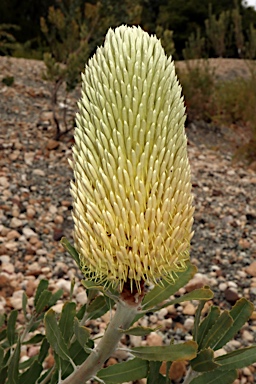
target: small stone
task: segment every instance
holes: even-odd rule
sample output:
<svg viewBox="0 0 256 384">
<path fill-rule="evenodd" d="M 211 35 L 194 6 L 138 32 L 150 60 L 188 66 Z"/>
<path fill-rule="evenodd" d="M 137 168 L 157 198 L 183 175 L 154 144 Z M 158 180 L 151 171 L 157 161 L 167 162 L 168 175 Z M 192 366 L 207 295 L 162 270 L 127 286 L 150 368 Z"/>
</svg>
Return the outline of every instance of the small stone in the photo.
<svg viewBox="0 0 256 384">
<path fill-rule="evenodd" d="M 225 298 L 229 303 L 234 304 L 239 298 L 239 296 L 237 292 L 232 288 L 227 288 L 229 289 L 226 289 L 224 293 L 225 297 Z"/>
<path fill-rule="evenodd" d="M 249 265 L 251 266 L 248 266 L 245 270 L 248 274 L 254 277 L 256 277 L 256 261 L 253 262 Z"/>
<path fill-rule="evenodd" d="M 79 292 L 76 296 L 76 301 L 81 304 L 83 305 L 87 303 L 87 296 L 86 292 Z"/>
<path fill-rule="evenodd" d="M 37 236 L 37 235 L 32 229 L 28 227 L 24 227 L 22 230 L 23 234 L 25 235 L 26 239 L 28 239 L 32 237 Z"/>
<path fill-rule="evenodd" d="M 62 310 L 64 303 L 57 303 L 56 305 L 52 306 L 52 309 L 55 311 L 53 312 L 60 313 L 62 312 Z"/>
<path fill-rule="evenodd" d="M 29 207 L 31 208 L 27 208 L 27 215 L 29 218 L 33 218 L 35 216 L 36 212 L 33 208 Z"/>
<path fill-rule="evenodd" d="M 48 150 L 52 150 L 58 148 L 60 144 L 59 141 L 58 141 L 52 139 L 48 140 L 48 141 L 46 145 L 46 147 Z"/>
<path fill-rule="evenodd" d="M 26 293 L 28 297 L 33 297 L 34 294 L 37 286 L 38 285 L 34 282 L 36 281 L 30 280 L 27 282 L 26 289 Z"/>
<path fill-rule="evenodd" d="M 3 272 L 7 272 L 9 274 L 13 274 L 15 269 L 13 264 L 9 263 L 6 263 L 2 264 L 2 270 Z"/>
<path fill-rule="evenodd" d="M 161 336 L 155 332 L 153 332 L 149 334 L 146 339 L 148 347 L 149 346 L 161 346 L 163 344 L 163 340 L 162 336 Z"/>
<path fill-rule="evenodd" d="M 227 353 L 225 349 L 222 348 L 214 352 L 214 356 L 215 358 L 223 355 L 226 355 Z"/>
<path fill-rule="evenodd" d="M 195 306 L 191 303 L 189 303 L 191 302 L 187 303 L 183 309 L 183 311 L 182 311 L 184 315 L 194 315 L 196 311 L 196 310 Z"/>
<path fill-rule="evenodd" d="M 226 282 L 222 282 L 224 283 L 220 283 L 219 286 L 219 290 L 223 292 L 227 289 L 228 286 Z"/>
<path fill-rule="evenodd" d="M 10 222 L 10 227 L 13 228 L 18 228 L 22 226 L 23 224 L 22 220 L 19 219 L 15 217 L 13 217 Z"/>
<path fill-rule="evenodd" d="M 209 279 L 204 275 L 200 273 L 196 273 L 195 275 L 189 282 L 185 287 L 186 291 L 189 292 L 194 291 L 192 290 L 197 289 L 201 288 L 206 285 L 209 285 Z"/>
<path fill-rule="evenodd" d="M 54 218 L 54 223 L 57 224 L 62 224 L 64 220 L 63 216 L 59 215 L 56 215 Z"/>
<path fill-rule="evenodd" d="M 71 285 L 70 281 L 64 280 L 66 279 L 59 279 L 56 284 L 56 287 L 59 289 L 63 289 L 64 291 L 69 293 L 70 291 Z"/>
<path fill-rule="evenodd" d="M 252 333 L 251 334 L 248 330 L 244 330 L 242 333 L 243 340 L 250 342 L 254 341 L 254 337 Z"/>
<path fill-rule="evenodd" d="M 190 318 L 187 318 L 184 323 L 184 325 L 185 329 L 189 331 L 193 328 L 194 324 L 194 319 Z"/>
<path fill-rule="evenodd" d="M 21 236 L 19 232 L 15 230 L 11 230 L 7 235 L 6 238 L 9 240 L 17 239 Z"/>
<path fill-rule="evenodd" d="M 164 317 L 168 314 L 168 310 L 167 308 L 163 308 L 159 310 L 158 313 L 158 319 L 162 320 L 162 319 L 166 318 Z"/>
<path fill-rule="evenodd" d="M 9 182 L 7 178 L 8 177 L 2 176 L 0 178 L 0 186 L 4 188 L 5 189 L 9 188 Z"/>
<path fill-rule="evenodd" d="M 169 378 L 174 381 L 180 380 L 186 373 L 186 362 L 184 361 L 174 361 L 171 365 L 169 373 Z M 166 372 L 161 372 L 164 373 Z"/>
<path fill-rule="evenodd" d="M 45 172 L 43 170 L 39 169 L 34 169 L 32 173 L 35 175 L 44 177 L 45 176 Z"/>
</svg>

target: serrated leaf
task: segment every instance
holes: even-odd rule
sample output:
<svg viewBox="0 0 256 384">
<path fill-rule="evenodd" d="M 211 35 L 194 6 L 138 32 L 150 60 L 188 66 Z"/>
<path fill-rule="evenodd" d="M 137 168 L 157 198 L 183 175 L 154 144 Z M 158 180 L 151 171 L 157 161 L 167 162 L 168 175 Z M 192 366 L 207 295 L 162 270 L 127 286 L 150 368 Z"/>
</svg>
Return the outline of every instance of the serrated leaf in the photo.
<svg viewBox="0 0 256 384">
<path fill-rule="evenodd" d="M 234 338 L 234 337 L 241 328 L 250 317 L 254 309 L 254 308 L 253 304 L 244 298 L 240 298 L 242 299 L 238 300 L 231 310 L 230 309 L 229 313 L 233 320 L 233 324 L 230 328 L 226 330 L 226 332 L 216 346 L 215 345 L 216 350 L 221 348 L 229 341 Z"/>
<path fill-rule="evenodd" d="M 132 327 L 128 329 L 124 330 L 121 330 L 119 331 L 125 334 L 133 335 L 138 336 L 144 336 L 148 335 L 152 332 L 154 332 L 158 330 L 161 326 L 155 328 L 151 328 L 147 327 L 138 326 L 136 327 Z"/>
<path fill-rule="evenodd" d="M 7 326 L 7 338 L 10 346 L 12 346 L 16 341 L 16 324 L 18 313 L 18 311 L 16 310 L 12 310 L 10 314 L 8 319 Z"/>
<path fill-rule="evenodd" d="M 199 325 L 197 341 L 198 343 L 198 348 L 201 349 L 201 345 L 207 334 L 211 328 L 215 323 L 219 317 L 220 315 L 220 310 L 218 307 L 214 306 L 212 306 L 208 314 Z"/>
<path fill-rule="evenodd" d="M 225 355 L 217 357 L 215 361 L 221 364 L 220 370 L 230 370 L 243 368 L 255 363 L 256 361 L 256 345 L 254 346 L 253 346 L 241 349 L 228 353 Z"/>
<path fill-rule="evenodd" d="M 66 302 L 63 307 L 62 310 L 60 319 L 59 323 L 59 327 L 62 333 L 64 339 L 66 343 L 68 343 L 73 334 L 73 329 L 74 319 L 76 312 L 76 304 L 73 302 Z"/>
<path fill-rule="evenodd" d="M 47 290 L 49 284 L 48 280 L 43 279 L 39 282 L 35 295 L 34 304 L 36 307 L 39 298 L 43 291 L 46 290 Z"/>
<path fill-rule="evenodd" d="M 191 360 L 190 364 L 193 370 L 199 372 L 206 372 L 211 371 L 219 367 L 220 364 L 216 363 L 214 360 L 214 352 L 212 349 L 208 348 L 200 351 L 195 359 Z"/>
<path fill-rule="evenodd" d="M 20 353 L 20 340 L 18 340 L 18 341 L 12 356 L 8 365 L 8 384 L 17 384 L 18 382 L 19 371 L 18 369 L 19 365 Z"/>
<path fill-rule="evenodd" d="M 25 383 L 26 384 L 35 384 L 41 373 L 43 369 L 42 365 L 36 360 L 35 360 L 29 369 L 28 369 L 21 375 L 19 379 L 19 383 L 21 384 Z"/>
<path fill-rule="evenodd" d="M 76 250 L 69 242 L 67 238 L 63 237 L 60 242 L 62 245 L 67 251 L 74 260 L 79 268 L 80 270 L 81 268 L 80 261 L 78 252 Z"/>
<path fill-rule="evenodd" d="M 45 337 L 45 335 L 41 334 L 37 334 L 25 342 L 21 343 L 25 345 L 32 344 L 36 344 L 41 342 Z"/>
<path fill-rule="evenodd" d="M 177 273 L 178 279 L 172 284 L 168 283 L 167 281 L 163 281 L 163 286 L 155 286 L 150 292 L 146 294 L 142 302 L 142 309 L 144 310 L 153 307 L 167 299 L 172 295 L 176 293 L 180 288 L 187 284 L 189 280 L 193 277 L 197 270 L 195 266 L 189 263 L 188 264 L 187 270 Z"/>
<path fill-rule="evenodd" d="M 216 351 L 216 347 L 220 341 L 228 328 L 232 326 L 233 322 L 233 320 L 228 311 L 223 311 L 209 331 L 205 337 L 202 341 L 201 345 L 201 349 L 210 348 L 211 348 Z"/>
<path fill-rule="evenodd" d="M 166 346 L 160 346 L 146 347 L 146 346 L 131 348 L 130 352 L 135 356 L 141 359 L 151 361 L 173 361 L 186 360 L 190 360 L 196 357 L 197 351 L 197 343 L 193 341 L 188 341 L 183 343 L 177 344 L 173 344 Z"/>
<path fill-rule="evenodd" d="M 220 369 L 216 369 L 216 370 L 209 372 L 204 373 L 201 375 L 193 379 L 190 383 L 191 384 L 233 384 L 237 377 L 237 372 L 236 370 L 226 371 L 221 371 Z"/>
<path fill-rule="evenodd" d="M 38 315 L 44 311 L 44 309 L 49 307 L 49 301 L 52 295 L 52 293 L 50 291 L 46 290 L 44 290 L 39 297 L 37 302 L 35 306 L 35 309 Z"/>
<path fill-rule="evenodd" d="M 141 379 L 147 377 L 148 369 L 148 362 L 135 357 L 134 359 L 121 363 L 116 364 L 100 370 L 96 375 L 107 384 L 114 384 L 123 383 L 129 381 L 133 382 Z"/>
<path fill-rule="evenodd" d="M 56 354 L 64 360 L 70 360 L 68 349 L 56 320 L 55 313 L 51 308 L 45 315 L 45 322 L 46 336 L 48 341 L 55 352 Z"/>
<path fill-rule="evenodd" d="M 77 339 L 81 346 L 84 348 L 89 338 L 90 334 L 90 329 L 80 325 L 79 321 L 76 317 L 74 320 L 74 332 Z"/>
<path fill-rule="evenodd" d="M 59 289 L 59 290 L 52 294 L 52 295 L 49 301 L 48 306 L 49 308 L 56 304 L 56 303 L 63 295 L 64 291 L 61 289 Z"/>
<path fill-rule="evenodd" d="M 48 352 L 50 345 L 46 338 L 45 338 L 42 343 L 41 346 L 40 351 L 38 357 L 38 362 L 42 364 L 43 363 L 45 359 L 48 354 Z"/>
<path fill-rule="evenodd" d="M 147 384 L 166 384 L 166 379 L 159 371 L 162 364 L 162 362 L 160 361 L 150 361 L 149 364 L 149 369 L 147 377 Z"/>
<path fill-rule="evenodd" d="M 27 315 L 27 306 L 28 298 L 25 292 L 23 292 L 22 301 L 22 308 L 25 319 Z"/>
</svg>

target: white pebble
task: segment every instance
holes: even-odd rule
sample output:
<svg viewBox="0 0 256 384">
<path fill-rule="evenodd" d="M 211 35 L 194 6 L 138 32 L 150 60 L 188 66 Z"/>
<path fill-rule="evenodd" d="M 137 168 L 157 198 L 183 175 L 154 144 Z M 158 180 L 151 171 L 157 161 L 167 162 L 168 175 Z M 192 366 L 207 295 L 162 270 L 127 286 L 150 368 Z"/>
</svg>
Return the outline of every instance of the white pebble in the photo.
<svg viewBox="0 0 256 384">
<path fill-rule="evenodd" d="M 194 319 L 192 318 L 187 318 L 184 323 L 184 325 L 185 329 L 189 331 L 193 328 L 194 324 Z"/>
<path fill-rule="evenodd" d="M 220 283 L 219 286 L 220 291 L 222 291 L 222 292 L 226 290 L 228 286 L 227 283 L 223 282 L 224 283 Z"/>
</svg>

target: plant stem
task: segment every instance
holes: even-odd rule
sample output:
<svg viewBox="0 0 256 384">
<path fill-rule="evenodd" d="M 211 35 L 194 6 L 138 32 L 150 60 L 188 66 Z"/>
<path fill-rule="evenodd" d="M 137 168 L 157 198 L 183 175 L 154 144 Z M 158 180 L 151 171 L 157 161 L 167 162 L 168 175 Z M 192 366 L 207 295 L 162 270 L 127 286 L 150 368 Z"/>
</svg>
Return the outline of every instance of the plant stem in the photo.
<svg viewBox="0 0 256 384">
<path fill-rule="evenodd" d="M 81 365 L 68 377 L 62 381 L 62 384 L 85 384 L 87 380 L 96 375 L 96 374 L 103 365 L 106 360 L 110 357 L 115 350 L 119 341 L 122 336 L 120 329 L 128 329 L 135 317 L 138 312 L 137 306 L 133 306 L 129 305 L 126 302 L 120 301 L 117 304 L 116 311 L 114 316 L 110 322 L 106 331 L 104 335 L 96 348 L 92 352 L 82 365 Z"/>
<path fill-rule="evenodd" d="M 183 384 L 189 384 L 192 380 L 194 378 L 198 376 L 198 373 L 194 371 L 193 371 L 191 367 L 189 367 L 187 374 L 183 382 Z"/>
</svg>

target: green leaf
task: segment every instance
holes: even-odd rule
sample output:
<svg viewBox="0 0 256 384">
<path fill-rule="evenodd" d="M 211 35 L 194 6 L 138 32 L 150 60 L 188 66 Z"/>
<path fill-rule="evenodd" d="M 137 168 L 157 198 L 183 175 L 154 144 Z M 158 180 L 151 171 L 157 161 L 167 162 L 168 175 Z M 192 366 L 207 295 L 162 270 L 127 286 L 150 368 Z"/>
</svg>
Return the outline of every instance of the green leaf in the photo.
<svg viewBox="0 0 256 384">
<path fill-rule="evenodd" d="M 200 351 L 195 359 L 191 360 L 191 366 L 194 371 L 201 372 L 206 372 L 211 371 L 215 369 L 220 365 L 214 361 L 214 352 L 212 349 L 208 348 Z"/>
<path fill-rule="evenodd" d="M 12 356 L 8 365 L 8 384 L 16 384 L 18 383 L 19 369 L 18 371 L 19 366 L 20 354 L 20 340 L 18 340 L 18 341 Z"/>
<path fill-rule="evenodd" d="M 160 361 L 150 361 L 149 364 L 149 371 L 147 377 L 147 384 L 166 384 L 166 379 L 159 371 L 162 364 L 162 362 Z"/>
<path fill-rule="evenodd" d="M 147 377 L 148 369 L 148 362 L 137 358 L 124 362 L 110 366 L 106 368 L 102 369 L 98 372 L 97 376 L 107 384 L 114 384 L 123 383 L 129 381 L 135 381 Z"/>
<path fill-rule="evenodd" d="M 52 294 L 52 295 L 49 301 L 48 306 L 49 308 L 56 304 L 56 303 L 63 295 L 64 291 L 61 289 L 59 289 L 59 290 Z"/>
<path fill-rule="evenodd" d="M 212 299 L 214 295 L 212 291 L 208 288 L 199 288 L 201 289 L 196 289 L 173 300 L 171 300 L 164 304 L 164 307 L 175 304 L 181 303 L 186 301 L 197 300 L 204 300 L 206 301 Z"/>
<path fill-rule="evenodd" d="M 8 319 L 7 326 L 7 338 L 10 346 L 12 346 L 16 341 L 16 324 L 18 313 L 18 311 L 16 310 L 12 310 L 10 314 Z"/>
<path fill-rule="evenodd" d="M 59 327 L 66 343 L 68 343 L 73 334 L 73 327 L 74 319 L 76 312 L 76 304 L 73 302 L 66 302 L 63 307 L 62 309 L 61 316 L 59 323 Z"/>
<path fill-rule="evenodd" d="M 45 359 L 48 354 L 48 352 L 50 345 L 47 340 L 46 338 L 45 338 L 42 343 L 41 346 L 40 351 L 38 357 L 38 362 L 42 364 L 43 363 Z"/>
<path fill-rule="evenodd" d="M 26 384 L 35 384 L 41 373 L 43 369 L 42 365 L 36 360 L 35 360 L 29 369 L 28 369 L 21 375 L 19 379 L 19 383 L 21 384 L 25 383 Z"/>
<path fill-rule="evenodd" d="M 41 342 L 45 337 L 45 335 L 41 334 L 37 334 L 25 342 L 21 343 L 25 345 L 30 344 L 36 344 Z"/>
<path fill-rule="evenodd" d="M 49 284 L 48 280 L 42 279 L 39 283 L 37 288 L 34 301 L 34 305 L 36 306 L 39 298 L 42 292 L 47 289 Z"/>
<path fill-rule="evenodd" d="M 45 320 L 46 336 L 48 341 L 55 352 L 56 354 L 64 360 L 70 360 L 68 349 L 56 320 L 55 313 L 51 308 L 45 315 Z"/>
<path fill-rule="evenodd" d="M 106 313 L 111 307 L 109 305 L 113 306 L 114 305 L 114 301 L 113 300 L 109 300 L 110 304 L 108 302 L 107 304 L 104 296 L 98 296 L 87 306 L 87 310 L 90 319 L 95 319 L 100 317 Z"/>
<path fill-rule="evenodd" d="M 138 336 L 144 336 L 148 335 L 152 332 L 154 332 L 158 330 L 161 326 L 155 328 L 151 328 L 147 327 L 138 326 L 136 327 L 132 327 L 128 329 L 124 330 L 121 330 L 119 331 L 125 334 L 133 335 Z"/>
<path fill-rule="evenodd" d="M 241 328 L 250 317 L 254 309 L 254 308 L 253 304 L 244 298 L 240 298 L 242 299 L 238 300 L 231 310 L 230 309 L 229 313 L 233 320 L 233 323 L 231 327 L 227 329 L 225 333 L 222 338 L 215 347 L 216 350 L 221 348 L 229 341 L 234 338 L 234 337 Z"/>
<path fill-rule="evenodd" d="M 226 371 L 221 371 L 220 369 L 216 369 L 216 370 L 209 372 L 204 373 L 201 375 L 193 379 L 190 383 L 191 384 L 233 384 L 237 377 L 237 372 L 236 370 Z"/>
<path fill-rule="evenodd" d="M 207 334 L 211 328 L 215 323 L 219 317 L 220 315 L 220 310 L 218 307 L 214 306 L 212 306 L 208 314 L 199 325 L 197 341 L 198 343 L 199 349 L 201 349 L 201 345 Z"/>
<path fill-rule="evenodd" d="M 6 328 L 4 329 L 0 332 L 0 341 L 2 341 L 7 338 L 7 329 Z"/>
<path fill-rule="evenodd" d="M 178 279 L 172 284 L 163 280 L 162 282 L 162 286 L 155 286 L 150 292 L 146 294 L 142 302 L 142 309 L 144 310 L 153 307 L 167 299 L 172 295 L 176 293 L 180 288 L 185 286 L 189 280 L 193 277 L 197 270 L 196 267 L 189 263 L 188 262 L 188 267 L 185 271 L 177 273 Z"/>
<path fill-rule="evenodd" d="M 4 314 L 0 314 L 0 329 L 5 323 L 5 315 Z"/>
<path fill-rule="evenodd" d="M 49 301 L 52 295 L 52 293 L 48 290 L 44 290 L 41 294 L 38 299 L 35 307 L 37 314 L 39 314 L 43 312 L 45 308 L 48 308 L 49 306 Z"/>
<path fill-rule="evenodd" d="M 223 336 L 226 333 L 227 329 L 231 327 L 233 323 L 233 320 L 228 311 L 223 311 L 214 324 L 209 330 L 207 334 L 203 340 L 202 341 L 201 345 L 201 349 L 204 349 L 209 347 L 213 349 L 214 350 L 216 350 L 216 347 Z"/>
<path fill-rule="evenodd" d="M 74 332 L 77 339 L 80 344 L 83 348 L 85 347 L 90 335 L 90 329 L 80 325 L 79 321 L 76 317 L 74 320 Z"/>
<path fill-rule="evenodd" d="M 76 250 L 69 242 L 67 238 L 63 237 L 60 242 L 62 245 L 64 247 L 74 260 L 79 268 L 81 269 L 80 261 L 78 252 Z"/>
<path fill-rule="evenodd" d="M 256 361 L 256 345 L 253 346 L 241 349 L 228 353 L 225 355 L 217 357 L 215 361 L 222 365 L 219 369 L 223 370 L 227 370 L 238 369 L 243 368 L 255 363 Z"/>
<path fill-rule="evenodd" d="M 19 363 L 19 370 L 24 370 L 28 368 L 32 365 L 35 360 L 37 360 L 37 356 L 32 356 L 32 357 L 26 360 L 21 363 Z"/>
<path fill-rule="evenodd" d="M 8 374 L 8 368 L 6 365 L 0 372 L 0 384 L 4 384 L 6 383 L 6 379 Z"/>
<path fill-rule="evenodd" d="M 0 373 L 1 371 L 1 370 L 3 366 L 4 353 L 4 349 L 0 346 Z"/>
<path fill-rule="evenodd" d="M 197 351 L 197 344 L 193 341 L 188 341 L 183 343 L 177 344 L 173 344 L 166 346 L 143 347 L 139 347 L 131 348 L 130 352 L 135 356 L 149 361 L 173 361 L 186 360 L 190 360 L 196 357 Z"/>
<path fill-rule="evenodd" d="M 26 319 L 27 313 L 27 306 L 28 298 L 25 292 L 23 292 L 22 301 L 22 307 L 24 316 Z"/>
</svg>

